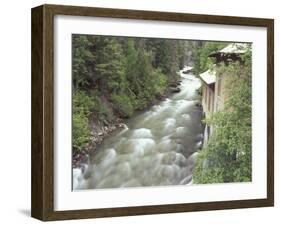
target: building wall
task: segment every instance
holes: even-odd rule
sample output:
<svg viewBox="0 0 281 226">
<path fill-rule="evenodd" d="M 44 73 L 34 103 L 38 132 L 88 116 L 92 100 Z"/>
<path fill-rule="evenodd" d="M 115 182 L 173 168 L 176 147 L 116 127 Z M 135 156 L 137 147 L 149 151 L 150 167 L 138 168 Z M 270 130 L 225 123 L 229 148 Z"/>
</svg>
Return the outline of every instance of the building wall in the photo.
<svg viewBox="0 0 281 226">
<path fill-rule="evenodd" d="M 220 110 L 223 110 L 227 96 L 227 87 L 226 89 L 227 83 L 227 75 L 223 75 L 219 77 L 217 75 L 216 81 L 213 87 L 207 86 L 204 82 L 202 92 L 202 104 L 203 108 L 204 116 L 207 117 L 216 112 Z M 204 142 L 203 146 L 205 146 L 206 145 L 209 138 L 213 131 L 213 130 L 212 126 L 205 125 L 204 132 Z"/>
<path fill-rule="evenodd" d="M 215 88 L 216 87 L 212 88 L 204 83 L 203 82 L 202 93 L 202 103 L 203 111 L 205 118 L 212 114 L 214 112 L 215 108 Z M 209 138 L 211 134 L 213 129 L 209 126 L 206 124 L 205 123 L 203 146 L 206 146 Z M 214 84 L 213 86 L 215 86 Z"/>
<path fill-rule="evenodd" d="M 223 75 L 219 77 L 217 76 L 215 84 L 209 86 L 204 83 L 203 82 L 202 93 L 202 105 L 205 118 L 218 111 L 223 109 L 224 107 L 227 96 L 227 91 L 226 87 L 227 81 L 227 76 Z M 213 130 L 212 126 L 205 125 L 204 132 L 204 141 L 203 146 L 206 146 L 207 143 L 209 138 L 213 131 Z"/>
<path fill-rule="evenodd" d="M 202 92 L 202 105 L 204 114 L 206 117 L 212 113 L 213 113 L 214 109 L 215 98 L 215 94 L 214 89 L 204 83 L 203 85 Z"/>
<path fill-rule="evenodd" d="M 214 112 L 216 112 L 220 110 L 223 110 L 225 103 L 225 102 L 227 98 L 227 91 L 226 87 L 227 81 L 227 76 L 225 75 L 223 75 L 219 77 L 217 75 L 215 86 L 214 103 Z"/>
<path fill-rule="evenodd" d="M 223 109 L 224 107 L 225 102 L 227 98 L 227 91 L 226 87 L 227 81 L 227 75 L 226 77 L 225 75 L 218 78 L 217 76 L 216 81 L 214 85 L 209 86 L 204 83 L 203 82 L 202 93 L 202 101 L 203 111 L 206 117 L 213 113 Z"/>
</svg>

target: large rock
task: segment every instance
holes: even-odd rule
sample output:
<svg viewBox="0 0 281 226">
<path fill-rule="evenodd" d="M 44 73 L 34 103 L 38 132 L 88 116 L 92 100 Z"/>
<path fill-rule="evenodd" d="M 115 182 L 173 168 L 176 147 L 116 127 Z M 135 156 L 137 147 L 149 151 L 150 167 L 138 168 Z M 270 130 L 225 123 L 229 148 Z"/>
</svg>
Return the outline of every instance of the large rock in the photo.
<svg viewBox="0 0 281 226">
<path fill-rule="evenodd" d="M 175 87 L 170 87 L 170 91 L 173 93 L 177 93 L 181 91 L 179 87 L 173 88 Z"/>
</svg>

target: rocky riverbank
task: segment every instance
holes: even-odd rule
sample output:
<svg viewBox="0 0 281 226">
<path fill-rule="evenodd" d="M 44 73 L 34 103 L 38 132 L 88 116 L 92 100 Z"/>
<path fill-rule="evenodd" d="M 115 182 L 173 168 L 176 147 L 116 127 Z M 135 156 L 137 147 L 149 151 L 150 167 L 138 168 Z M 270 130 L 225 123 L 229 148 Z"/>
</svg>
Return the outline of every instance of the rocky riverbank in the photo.
<svg viewBox="0 0 281 226">
<path fill-rule="evenodd" d="M 73 151 L 72 154 L 72 167 L 74 168 L 78 168 L 82 167 L 83 164 L 88 163 L 90 157 L 94 154 L 97 149 L 102 143 L 105 138 L 109 136 L 115 131 L 118 129 L 126 128 L 127 127 L 123 120 L 120 118 L 116 118 L 113 123 L 107 123 L 107 125 L 96 120 L 93 120 L 90 124 L 91 134 L 90 141 L 84 149 L 78 152 L 79 151 Z M 146 108 L 138 111 L 143 111 L 147 110 L 161 101 L 165 100 L 168 97 L 172 95 L 181 91 L 179 87 L 181 84 L 181 80 L 176 80 L 178 81 L 170 82 L 164 95 L 158 96 L 149 104 L 148 104 Z"/>
<path fill-rule="evenodd" d="M 72 167 L 75 168 L 80 168 L 81 166 L 89 161 L 89 157 L 94 154 L 95 151 L 99 145 L 101 145 L 104 139 L 109 136 L 116 130 L 122 128 L 126 128 L 126 124 L 124 124 L 120 118 L 118 118 L 115 123 L 110 124 L 105 126 L 100 125 L 100 123 L 95 121 L 92 122 L 90 126 L 91 128 L 91 134 L 90 141 L 86 147 L 82 150 L 79 152 L 73 152 L 72 161 Z"/>
<path fill-rule="evenodd" d="M 127 187 L 160 186 L 171 185 L 183 185 L 191 183 L 196 156 L 196 152 L 200 149 L 202 144 L 203 134 L 201 122 L 202 118 L 202 114 L 197 103 L 199 96 L 196 90 L 201 86 L 201 82 L 197 77 L 190 75 L 183 77 L 180 93 L 175 93 L 165 97 L 162 94 L 163 101 L 158 101 L 160 97 L 156 97 L 148 104 L 155 103 L 142 110 L 134 113 L 130 118 L 124 121 L 128 127 L 125 132 L 115 131 L 108 137 L 103 140 L 101 145 L 97 147 L 95 154 L 91 157 L 91 161 L 86 165 L 81 165 L 81 169 L 75 169 L 73 175 L 73 190 Z M 169 94 L 169 85 L 166 91 Z"/>
</svg>

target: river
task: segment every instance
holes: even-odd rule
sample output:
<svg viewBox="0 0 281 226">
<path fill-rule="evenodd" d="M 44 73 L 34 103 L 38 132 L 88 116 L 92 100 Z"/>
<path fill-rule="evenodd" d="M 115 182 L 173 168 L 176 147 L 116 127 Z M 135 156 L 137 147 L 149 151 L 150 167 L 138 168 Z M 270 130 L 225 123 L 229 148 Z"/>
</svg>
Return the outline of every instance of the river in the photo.
<svg viewBox="0 0 281 226">
<path fill-rule="evenodd" d="M 111 136 L 105 139 L 102 145 L 97 151 L 97 153 L 89 163 L 81 168 L 77 168 L 73 170 L 73 190 L 127 187 L 157 186 L 174 185 L 183 185 L 192 184 L 192 173 L 198 149 L 202 146 L 203 132 L 201 121 L 202 117 L 202 111 L 198 104 L 200 100 L 197 90 L 201 85 L 201 81 L 192 74 L 184 74 L 182 69 L 179 73 L 182 78 L 182 82 L 180 86 L 181 91 L 171 96 L 148 110 L 133 117 L 126 122 L 127 127 Z"/>
</svg>

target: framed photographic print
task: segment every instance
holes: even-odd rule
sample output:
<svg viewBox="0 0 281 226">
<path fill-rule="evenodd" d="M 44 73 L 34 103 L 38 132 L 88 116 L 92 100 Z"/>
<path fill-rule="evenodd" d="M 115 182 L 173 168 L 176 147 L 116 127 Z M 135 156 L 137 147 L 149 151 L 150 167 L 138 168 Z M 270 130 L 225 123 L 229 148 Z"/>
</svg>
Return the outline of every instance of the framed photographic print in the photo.
<svg viewBox="0 0 281 226">
<path fill-rule="evenodd" d="M 274 198 L 274 21 L 269 19 L 205 15 L 52 5 L 43 5 L 32 9 L 32 216 L 42 220 L 58 220 L 210 210 L 273 206 Z"/>
</svg>

